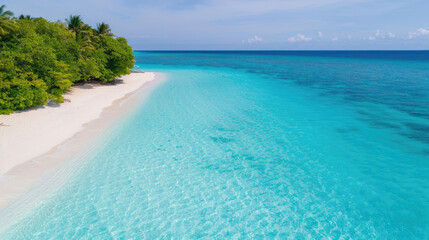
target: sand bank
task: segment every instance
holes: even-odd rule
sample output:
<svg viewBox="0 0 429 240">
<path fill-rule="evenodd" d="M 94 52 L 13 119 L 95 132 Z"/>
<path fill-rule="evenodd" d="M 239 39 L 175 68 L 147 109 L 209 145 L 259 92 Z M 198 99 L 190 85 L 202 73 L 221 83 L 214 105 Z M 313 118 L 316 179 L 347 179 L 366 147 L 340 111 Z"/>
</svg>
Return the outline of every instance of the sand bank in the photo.
<svg viewBox="0 0 429 240">
<path fill-rule="evenodd" d="M 148 94 L 155 86 L 157 81 L 152 81 L 161 78 L 154 73 L 133 73 L 123 77 L 114 85 L 87 84 L 80 86 L 75 86 L 64 96 L 67 101 L 61 104 L 53 104 L 41 107 L 36 110 L 17 112 L 10 115 L 0 115 L 0 209 L 23 192 L 29 189 L 43 173 L 74 152 L 83 147 L 119 116 L 130 103 L 124 103 L 134 95 Z"/>
</svg>

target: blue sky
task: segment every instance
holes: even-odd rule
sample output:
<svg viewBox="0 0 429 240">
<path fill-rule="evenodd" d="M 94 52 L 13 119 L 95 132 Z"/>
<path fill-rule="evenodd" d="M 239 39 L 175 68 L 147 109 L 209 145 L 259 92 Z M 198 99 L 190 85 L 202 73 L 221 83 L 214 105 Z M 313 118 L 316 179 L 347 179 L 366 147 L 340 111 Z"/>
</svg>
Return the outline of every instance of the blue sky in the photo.
<svg viewBox="0 0 429 240">
<path fill-rule="evenodd" d="M 225 49 L 252 50 L 271 49 L 275 50 L 328 49 L 429 49 L 429 0 L 175 0 L 160 0 L 156 1 L 138 0 L 29 0 L 11 0 L 2 2 L 17 15 L 22 13 L 34 16 L 42 16 L 52 21 L 63 20 L 70 14 L 82 15 L 84 21 L 92 25 L 102 21 L 109 23 L 114 33 L 127 38 L 134 49 L 148 50 Z"/>
</svg>

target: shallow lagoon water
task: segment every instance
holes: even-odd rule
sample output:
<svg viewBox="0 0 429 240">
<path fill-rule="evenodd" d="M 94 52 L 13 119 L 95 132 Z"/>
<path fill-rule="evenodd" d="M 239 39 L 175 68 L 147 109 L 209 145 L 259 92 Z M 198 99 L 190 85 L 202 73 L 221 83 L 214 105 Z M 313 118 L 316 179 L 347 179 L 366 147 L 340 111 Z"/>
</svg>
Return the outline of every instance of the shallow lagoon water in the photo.
<svg viewBox="0 0 429 240">
<path fill-rule="evenodd" d="M 213 52 L 135 52 L 138 70 L 166 72 L 168 80 L 151 94 L 150 99 L 116 127 L 93 152 L 66 183 L 18 222 L 0 234 L 0 239 L 136 239 L 173 238 L 186 239 L 205 238 L 228 239 L 327 239 L 424 239 L 429 237 L 429 104 L 429 62 L 425 52 L 396 52 L 331 54 L 327 53 Z"/>
</svg>

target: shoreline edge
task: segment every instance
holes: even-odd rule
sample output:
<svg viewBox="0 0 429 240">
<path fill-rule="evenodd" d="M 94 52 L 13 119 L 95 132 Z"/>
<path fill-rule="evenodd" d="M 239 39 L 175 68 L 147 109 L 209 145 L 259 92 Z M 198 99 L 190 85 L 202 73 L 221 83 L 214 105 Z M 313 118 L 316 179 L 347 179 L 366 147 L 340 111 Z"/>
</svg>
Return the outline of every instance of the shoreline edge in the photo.
<svg viewBox="0 0 429 240">
<path fill-rule="evenodd" d="M 9 115 L 0 115 L 0 120 L 4 125 L 0 127 L 0 158 L 3 162 L 0 171 L 0 213 L 11 205 L 18 199 L 42 181 L 43 176 L 50 172 L 54 171 L 57 165 L 74 157 L 86 148 L 90 148 L 91 143 L 100 135 L 109 131 L 108 127 L 132 113 L 133 109 L 143 103 L 153 90 L 163 82 L 164 76 L 160 73 L 138 73 L 134 72 L 121 78 L 123 82 L 115 85 L 85 85 L 73 87 L 70 93 L 65 94 L 65 98 L 70 98 L 72 102 L 67 102 L 54 107 L 44 107 L 38 110 L 29 110 Z M 3 130 L 16 118 L 21 118 L 17 125 L 5 135 Z M 29 130 L 38 125 L 48 133 L 40 135 Z M 44 149 L 49 149 L 39 154 L 40 150 L 33 145 L 36 140 L 43 144 Z M 70 121 L 61 120 L 80 113 L 78 120 L 70 119 Z M 22 154 L 18 158 L 10 156 L 21 149 Z M 15 132 L 15 141 L 9 141 L 9 136 Z M 20 129 L 22 121 L 25 128 Z M 36 136 L 36 139 L 27 136 L 29 135 Z M 37 116 L 34 122 L 32 116 Z M 68 129 L 62 132 L 60 128 Z M 59 124 L 52 124 L 53 120 Z M 12 144 L 16 146 L 6 148 Z M 31 156 L 26 158 L 22 156 L 29 156 L 29 152 Z M 25 146 L 30 151 L 25 151 Z M 65 175 L 71 175 L 70 171 Z M 18 142 L 22 146 L 17 146 Z"/>
</svg>

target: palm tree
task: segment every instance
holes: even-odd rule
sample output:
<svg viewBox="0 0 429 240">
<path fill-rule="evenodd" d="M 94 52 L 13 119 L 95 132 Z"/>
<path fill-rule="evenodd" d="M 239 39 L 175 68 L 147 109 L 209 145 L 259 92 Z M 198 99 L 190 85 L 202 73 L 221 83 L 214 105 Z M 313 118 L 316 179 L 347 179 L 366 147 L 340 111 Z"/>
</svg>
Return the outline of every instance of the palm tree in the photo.
<svg viewBox="0 0 429 240">
<path fill-rule="evenodd" d="M 81 58 L 83 58 L 88 55 L 88 53 L 94 50 L 95 48 L 95 44 L 93 40 L 93 34 L 95 30 L 90 27 L 89 25 L 84 23 L 79 15 L 70 15 L 68 19 L 66 19 L 66 24 L 69 30 L 75 33 L 75 39 L 78 46 L 78 53 Z"/>
<path fill-rule="evenodd" d="M 76 37 L 77 38 L 79 34 L 81 38 L 86 40 L 90 40 L 91 37 L 94 30 L 87 24 L 84 23 L 79 15 L 70 15 L 68 19 L 66 19 L 66 24 L 69 30 L 73 31 L 75 33 Z"/>
<path fill-rule="evenodd" d="M 95 33 L 98 35 L 113 36 L 113 34 L 111 32 L 110 26 L 107 24 L 103 22 L 97 24 L 97 28 L 95 29 Z"/>
<path fill-rule="evenodd" d="M 68 29 L 76 33 L 79 33 L 84 24 L 80 15 L 70 15 L 68 19 L 66 19 L 66 22 Z"/>
<path fill-rule="evenodd" d="M 83 58 L 86 56 L 95 49 L 94 43 L 91 41 L 92 40 L 85 35 L 79 34 L 77 35 L 76 36 L 76 42 L 78 45 L 78 53 L 81 58 Z"/>
<path fill-rule="evenodd" d="M 30 20 L 34 19 L 29 15 L 25 15 L 21 14 L 18 18 L 20 20 L 25 19 Z"/>
<path fill-rule="evenodd" d="M 8 32 L 15 29 L 16 28 L 14 20 L 9 19 L 13 16 L 13 13 L 10 11 L 5 11 L 5 5 L 2 5 L 0 8 L 0 36 L 2 36 L 6 34 Z"/>
</svg>

